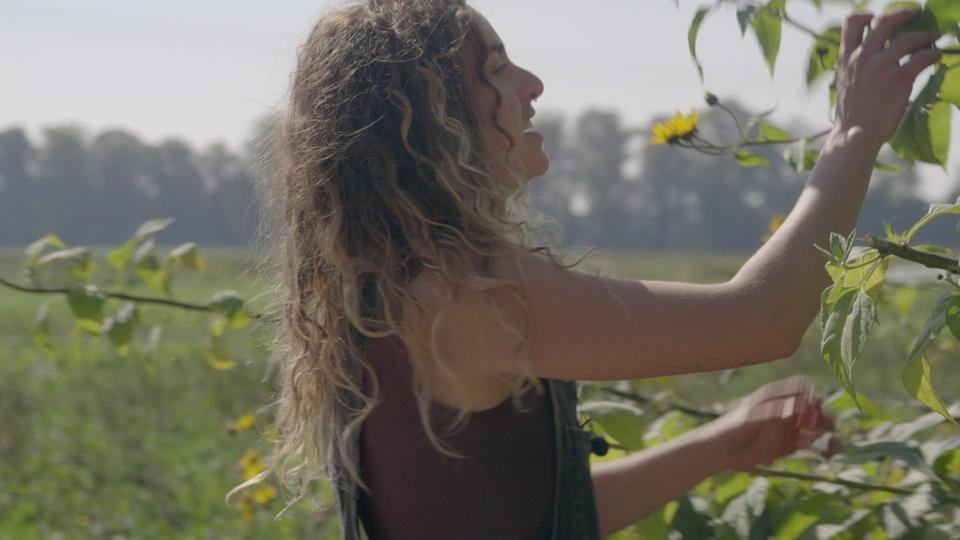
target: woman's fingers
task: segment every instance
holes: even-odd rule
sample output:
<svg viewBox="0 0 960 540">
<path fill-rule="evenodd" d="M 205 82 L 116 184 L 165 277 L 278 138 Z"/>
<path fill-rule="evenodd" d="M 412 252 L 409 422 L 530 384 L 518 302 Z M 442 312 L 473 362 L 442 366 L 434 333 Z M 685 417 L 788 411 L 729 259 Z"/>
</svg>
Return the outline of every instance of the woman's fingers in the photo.
<svg viewBox="0 0 960 540">
<path fill-rule="evenodd" d="M 848 16 L 844 21 L 842 33 L 842 41 L 840 49 L 840 58 L 843 63 L 849 60 L 851 54 L 862 44 L 864 31 L 874 18 L 873 14 L 865 13 L 858 13 Z"/>
<path fill-rule="evenodd" d="M 904 74 L 911 82 L 925 69 L 939 61 L 942 56 L 942 52 L 932 49 L 927 49 L 922 51 L 915 53 L 908 62 L 901 67 Z"/>
<path fill-rule="evenodd" d="M 882 15 L 873 19 L 870 25 L 870 30 L 863 42 L 862 47 L 866 52 L 879 53 L 883 51 L 894 30 L 913 19 L 920 13 L 914 10 L 899 10 Z"/>
<path fill-rule="evenodd" d="M 881 55 L 886 60 L 894 64 L 899 65 L 900 59 L 909 54 L 916 52 L 924 47 L 928 47 L 937 41 L 940 37 L 939 33 L 927 32 L 911 32 L 903 35 L 895 40 Z"/>
</svg>

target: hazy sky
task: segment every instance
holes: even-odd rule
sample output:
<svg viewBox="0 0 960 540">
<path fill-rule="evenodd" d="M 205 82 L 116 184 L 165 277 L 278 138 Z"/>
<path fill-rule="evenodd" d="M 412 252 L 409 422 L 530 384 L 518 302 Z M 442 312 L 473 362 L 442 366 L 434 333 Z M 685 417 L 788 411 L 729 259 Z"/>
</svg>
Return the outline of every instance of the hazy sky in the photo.
<svg viewBox="0 0 960 540">
<path fill-rule="evenodd" d="M 152 143 L 174 135 L 201 147 L 219 139 L 235 150 L 244 143 L 254 121 L 282 104 L 298 48 L 321 13 L 335 3 L 328 0 L 286 0 L 276 3 L 246 0 L 175 0 L 155 1 L 85 0 L 0 0 L 0 130 L 12 124 L 25 125 L 35 136 L 42 126 L 75 122 L 96 131 L 113 126 L 130 130 Z M 678 109 L 703 108 L 703 91 L 687 52 L 686 31 L 694 11 L 707 0 L 681 0 L 679 9 L 669 0 L 476 0 L 470 3 L 487 16 L 504 40 L 513 60 L 541 76 L 547 90 L 536 106 L 541 111 L 555 110 L 571 114 L 592 106 L 620 109 L 628 123 L 640 125 Z M 706 88 L 724 99 L 737 99 L 756 109 L 779 107 L 773 118 L 783 122 L 799 117 L 818 128 L 828 126 L 824 83 L 809 93 L 802 84 L 811 39 L 786 27 L 775 80 L 771 78 L 752 35 L 741 37 L 732 8 L 707 17 L 700 34 L 700 54 L 705 67 Z M 839 21 L 840 10 L 826 8 L 820 12 L 797 1 L 792 14 L 816 28 Z M 935 196 L 947 177 L 935 167 L 923 167 L 927 195 Z M 960 168 L 960 144 L 953 144 L 952 179 Z"/>
</svg>

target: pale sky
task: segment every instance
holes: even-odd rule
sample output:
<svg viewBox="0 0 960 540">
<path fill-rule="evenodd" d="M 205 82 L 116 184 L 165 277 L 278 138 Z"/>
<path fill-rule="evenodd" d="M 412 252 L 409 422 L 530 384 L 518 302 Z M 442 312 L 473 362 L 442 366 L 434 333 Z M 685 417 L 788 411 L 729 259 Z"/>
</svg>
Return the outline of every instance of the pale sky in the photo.
<svg viewBox="0 0 960 540">
<path fill-rule="evenodd" d="M 36 137 L 41 127 L 73 122 L 95 131 L 115 127 L 131 130 L 150 143 L 177 136 L 199 147 L 221 140 L 237 151 L 250 134 L 254 120 L 281 106 L 299 46 L 331 0 L 287 0 L 275 3 L 246 0 L 141 0 L 0 0 L 0 130 L 14 124 L 25 126 Z M 671 0 L 474 0 L 471 4 L 488 17 L 504 41 L 513 61 L 539 74 L 547 89 L 537 104 L 538 110 L 575 114 L 588 106 L 620 110 L 629 124 L 639 125 L 677 110 L 702 109 L 704 87 L 725 100 L 737 99 L 756 110 L 778 107 L 772 119 L 785 122 L 799 117 L 818 128 L 828 127 L 825 82 L 809 93 L 803 83 L 810 38 L 786 26 L 776 76 L 772 80 L 752 34 L 742 39 L 732 7 L 707 17 L 700 34 L 700 55 L 705 68 L 705 87 L 701 86 L 687 50 L 687 27 L 697 7 L 714 2 L 705 0 L 680 0 L 679 10 Z M 841 9 L 826 8 L 819 12 L 805 2 L 790 2 L 792 15 L 817 29 L 840 21 Z M 936 167 L 921 167 L 927 197 L 936 198 L 947 184 L 947 176 Z M 960 165 L 960 125 L 956 119 L 950 178 L 957 178 Z"/>
</svg>

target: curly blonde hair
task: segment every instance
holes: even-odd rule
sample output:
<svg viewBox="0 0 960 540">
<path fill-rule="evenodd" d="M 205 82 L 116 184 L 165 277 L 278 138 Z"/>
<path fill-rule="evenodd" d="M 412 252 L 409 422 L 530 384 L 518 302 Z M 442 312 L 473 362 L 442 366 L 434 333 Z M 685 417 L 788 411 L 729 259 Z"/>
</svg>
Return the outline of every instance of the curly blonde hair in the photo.
<svg viewBox="0 0 960 540">
<path fill-rule="evenodd" d="M 457 377 L 436 351 L 435 333 L 444 316 L 413 293 L 409 284 L 425 268 L 438 274 L 448 302 L 460 286 L 485 293 L 505 287 L 526 307 L 519 283 L 492 277 L 490 269 L 494 257 L 521 252 L 533 253 L 567 269 L 548 247 L 525 248 L 529 238 L 556 239 L 551 229 L 533 223 L 524 180 L 503 155 L 495 156 L 481 143 L 480 124 L 471 106 L 470 89 L 482 84 L 500 96 L 482 72 L 487 47 L 464 0 L 368 0 L 325 13 L 299 50 L 287 108 L 272 139 L 276 152 L 264 189 L 268 222 L 271 208 L 277 223 L 266 225 L 261 239 L 283 252 L 264 259 L 282 262 L 281 268 L 267 267 L 264 275 L 275 280 L 280 300 L 272 308 L 283 325 L 275 344 L 281 378 L 274 432 L 274 447 L 265 472 L 233 489 L 229 495 L 272 474 L 295 496 L 283 511 L 309 494 L 313 480 L 337 480 L 344 469 L 360 487 L 369 491 L 358 470 L 358 456 L 348 443 L 379 400 L 379 388 L 365 354 L 366 339 L 396 335 L 404 342 L 412 365 L 420 418 L 430 442 L 443 454 L 462 458 L 441 442 L 429 418 L 431 397 L 423 375 L 426 365 Z M 543 392 L 539 379 L 530 371 L 525 346 L 527 324 L 506 320 L 489 300 L 489 313 L 517 338 L 518 376 L 511 379 L 514 406 L 531 387 Z M 342 430 L 346 404 L 343 395 L 356 396 L 365 406 Z M 351 373 L 360 365 L 374 384 L 370 396 Z M 470 411 L 458 410 L 452 429 L 466 424 Z M 491 171 L 509 171 L 507 180 Z M 498 131 L 515 142 L 493 119 Z"/>
</svg>

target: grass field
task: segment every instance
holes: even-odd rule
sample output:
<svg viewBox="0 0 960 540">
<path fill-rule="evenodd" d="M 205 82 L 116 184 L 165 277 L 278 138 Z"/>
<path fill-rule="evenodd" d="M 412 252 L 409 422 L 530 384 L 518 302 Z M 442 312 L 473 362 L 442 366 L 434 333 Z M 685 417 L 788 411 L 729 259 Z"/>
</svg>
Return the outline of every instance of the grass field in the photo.
<svg viewBox="0 0 960 540">
<path fill-rule="evenodd" d="M 281 498 L 263 492 L 243 509 L 225 504 L 224 493 L 241 481 L 252 452 L 267 449 L 262 432 L 269 424 L 269 411 L 258 410 L 269 402 L 273 390 L 267 378 L 269 327 L 239 330 L 227 345 L 230 355 L 239 362 L 234 369 L 214 370 L 201 353 L 208 336 L 209 316 L 167 308 L 145 308 L 131 354 L 121 357 L 107 341 L 75 330 L 63 297 L 19 293 L 0 286 L 0 539 L 68 538 L 339 538 L 334 517 L 299 506 L 281 521 L 272 518 L 282 507 Z M 920 328 L 932 293 L 920 291 L 911 310 L 891 287 L 887 293 L 901 303 L 901 312 L 891 304 L 880 307 L 881 326 L 856 371 L 858 386 L 876 402 L 907 403 L 898 378 L 907 347 Z M 725 384 L 715 373 L 678 377 L 672 382 L 678 396 L 691 403 L 707 405 L 732 399 L 774 379 L 800 373 L 812 378 L 823 393 L 838 387 L 818 353 L 819 330 L 812 327 L 796 355 L 776 362 L 737 370 Z M 600 252 L 592 259 L 611 276 L 708 282 L 724 281 L 734 274 L 745 258 L 730 255 L 615 253 Z M 173 288 L 176 297 L 203 303 L 217 290 L 232 289 L 251 299 L 260 292 L 249 271 L 252 262 L 245 250 L 205 249 L 206 273 L 178 270 Z M 48 301 L 54 354 L 43 353 L 32 341 L 36 311 Z M 0 275 L 21 282 L 21 250 L 0 250 Z M 935 372 L 943 373 L 955 351 L 947 340 L 929 357 Z M 940 391 L 949 402 L 960 396 L 960 379 L 939 377 Z M 225 427 L 246 414 L 256 414 L 254 427 L 231 435 Z M 157 348 L 149 348 L 151 331 L 161 335 Z M 108 314 L 122 305 L 113 301 L 107 303 Z"/>
</svg>

